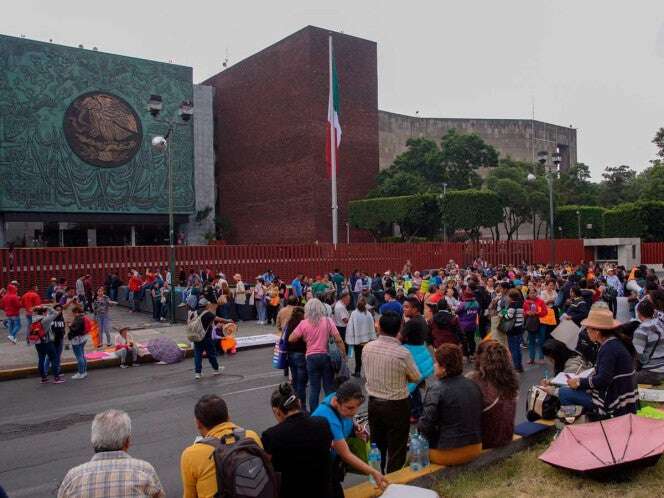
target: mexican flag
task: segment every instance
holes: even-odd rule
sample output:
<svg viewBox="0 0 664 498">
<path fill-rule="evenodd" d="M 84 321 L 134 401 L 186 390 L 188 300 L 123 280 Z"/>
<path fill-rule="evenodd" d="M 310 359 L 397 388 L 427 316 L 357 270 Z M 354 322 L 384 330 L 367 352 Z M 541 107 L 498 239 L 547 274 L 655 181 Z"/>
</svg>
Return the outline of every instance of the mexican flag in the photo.
<svg viewBox="0 0 664 498">
<path fill-rule="evenodd" d="M 329 94 L 328 105 L 327 128 L 326 153 L 326 159 L 328 176 L 336 174 L 337 166 L 338 151 L 341 140 L 342 132 L 339 117 L 340 104 L 339 93 L 339 87 L 336 68 L 331 40 L 330 39 L 329 60 Z"/>
</svg>

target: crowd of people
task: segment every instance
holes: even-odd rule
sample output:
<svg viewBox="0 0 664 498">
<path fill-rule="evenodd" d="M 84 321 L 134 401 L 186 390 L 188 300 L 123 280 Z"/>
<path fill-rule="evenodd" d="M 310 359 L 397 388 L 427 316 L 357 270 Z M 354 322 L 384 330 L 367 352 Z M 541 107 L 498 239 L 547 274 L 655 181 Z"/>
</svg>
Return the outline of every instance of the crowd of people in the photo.
<svg viewBox="0 0 664 498">
<path fill-rule="evenodd" d="M 312 496 L 343 497 L 342 484 L 347 468 L 368 475 L 379 488 L 387 486 L 386 474 L 402 468 L 407 463 L 409 439 L 416 430 L 428 441 L 430 462 L 446 465 L 464 464 L 478 457 L 482 449 L 504 446 L 512 440 L 521 372 L 525 371 L 522 350 L 527 350 L 527 363 L 543 365 L 546 373 L 540 385 L 564 405 L 579 405 L 590 418 L 603 419 L 636 412 L 638 401 L 637 383 L 660 384 L 664 379 L 664 291 L 655 272 L 643 266 L 628 269 L 615 265 L 588 263 L 554 265 L 490 265 L 479 259 L 465 269 L 451 261 L 441 269 L 415 271 L 408 261 L 401 271 L 370 275 L 357 271 L 347 276 L 338 270 L 312 278 L 299 274 L 288 286 L 270 271 L 256 278 L 255 286 L 246 285 L 236 273 L 232 287 L 221 273 L 190 272 L 183 288 L 183 304 L 200 318 L 206 334 L 194 344 L 196 377 L 200 378 L 204 351 L 215 373 L 222 371 L 215 358 L 214 342 L 223 336 L 223 327 L 240 318 L 254 318 L 237 306 L 255 307 L 258 324 L 274 324 L 281 337 L 278 350 L 285 358 L 285 373 L 290 378 L 272 394 L 271 407 L 278 423 L 260 436 L 231 424 L 225 401 L 214 395 L 202 397 L 195 409 L 196 424 L 202 439 L 182 452 L 181 471 L 185 497 L 213 497 L 218 487 L 219 460 L 225 458 L 223 445 L 245 444 L 271 483 L 275 471 L 281 474 L 281 496 Z M 149 465 L 126 456 L 129 435 L 119 431 L 112 444 L 98 449 L 93 422 L 93 445 L 97 453 L 93 461 L 69 472 L 59 496 L 80 496 L 71 491 L 106 481 L 89 476 L 115 466 L 120 458 L 123 465 Z M 67 288 L 55 307 L 47 310 L 34 303 L 33 314 L 43 313 L 43 329 L 54 330 L 53 323 L 74 323 L 83 311 L 76 288 Z M 157 276 L 149 285 L 140 280 L 128 288 L 136 300 L 144 290 L 156 300 L 155 288 L 168 287 L 168 277 Z M 381 454 L 380 469 L 369 465 L 357 447 L 357 440 L 373 442 Z M 548 372 L 577 374 L 583 369 L 594 369 L 586 378 L 570 374 L 566 387 L 548 383 Z M 152 496 L 162 496 L 154 469 L 141 473 Z M 1 304 L 7 315 L 16 309 L 16 288 L 10 284 Z M 40 362 L 57 364 L 50 347 L 38 347 Z M 572 336 L 561 338 L 553 331 L 565 322 L 574 324 Z M 61 315 L 69 299 L 76 301 L 69 321 Z M 356 416 L 367 401 L 368 427 Z M 128 425 L 127 415 L 114 412 L 105 416 Z M 92 305 L 107 296 L 102 287 Z M 76 347 L 76 332 L 69 340 Z"/>
</svg>

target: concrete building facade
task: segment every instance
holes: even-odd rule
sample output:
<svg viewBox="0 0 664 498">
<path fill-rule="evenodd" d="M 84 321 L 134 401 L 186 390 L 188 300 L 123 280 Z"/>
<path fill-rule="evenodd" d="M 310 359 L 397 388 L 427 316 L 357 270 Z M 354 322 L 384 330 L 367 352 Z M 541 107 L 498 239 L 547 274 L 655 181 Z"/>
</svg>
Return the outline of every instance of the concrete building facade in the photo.
<svg viewBox="0 0 664 498">
<path fill-rule="evenodd" d="M 380 170 L 388 168 L 397 156 L 406 150 L 406 141 L 410 138 L 427 138 L 438 142 L 449 130 L 454 129 L 461 133 L 475 133 L 498 150 L 501 156 L 523 161 L 535 161 L 538 151 L 545 150 L 551 154 L 558 148 L 561 154 L 561 170 L 565 170 L 577 163 L 577 134 L 576 129 L 528 119 L 475 119 L 453 118 L 420 118 L 380 110 L 378 116 L 379 126 Z"/>
</svg>

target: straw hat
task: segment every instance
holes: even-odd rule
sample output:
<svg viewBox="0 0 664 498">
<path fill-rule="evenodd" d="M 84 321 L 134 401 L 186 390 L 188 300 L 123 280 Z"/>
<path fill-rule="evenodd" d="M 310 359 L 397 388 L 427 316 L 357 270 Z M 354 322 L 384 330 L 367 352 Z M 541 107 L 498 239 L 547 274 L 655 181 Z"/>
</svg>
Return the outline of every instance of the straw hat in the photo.
<svg viewBox="0 0 664 498">
<path fill-rule="evenodd" d="M 591 309 L 591 310 L 587 318 L 581 322 L 581 325 L 591 328 L 603 330 L 610 330 L 616 328 L 622 323 L 614 319 L 611 311 L 607 309 Z"/>
</svg>

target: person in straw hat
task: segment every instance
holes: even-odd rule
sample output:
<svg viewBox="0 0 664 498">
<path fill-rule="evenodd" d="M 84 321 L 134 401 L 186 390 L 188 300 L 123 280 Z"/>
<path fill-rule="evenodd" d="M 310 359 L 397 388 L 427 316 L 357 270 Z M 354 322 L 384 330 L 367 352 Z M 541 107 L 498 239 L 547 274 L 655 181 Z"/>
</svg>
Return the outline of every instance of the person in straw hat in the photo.
<svg viewBox="0 0 664 498">
<path fill-rule="evenodd" d="M 559 397 L 562 405 L 581 405 L 591 418 L 600 419 L 610 418 L 630 413 L 637 413 L 638 392 L 635 380 L 635 351 L 630 339 L 620 332 L 621 323 L 614 319 L 611 311 L 605 308 L 591 309 L 588 317 L 580 323 L 586 327 L 590 339 L 599 345 L 596 365 L 592 373 L 586 379 L 570 375 L 566 386 L 559 389 Z"/>
</svg>

